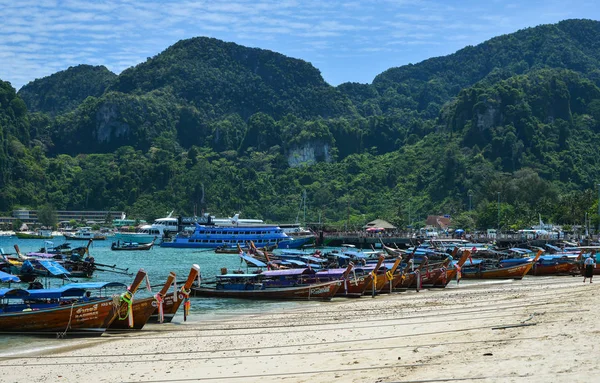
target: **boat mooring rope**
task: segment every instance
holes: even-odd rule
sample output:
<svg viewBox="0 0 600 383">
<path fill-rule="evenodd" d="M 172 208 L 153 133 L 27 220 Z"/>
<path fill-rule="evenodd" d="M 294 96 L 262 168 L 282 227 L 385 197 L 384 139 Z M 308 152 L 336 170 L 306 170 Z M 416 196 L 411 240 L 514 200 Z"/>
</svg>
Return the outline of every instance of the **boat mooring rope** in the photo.
<svg viewBox="0 0 600 383">
<path fill-rule="evenodd" d="M 60 332 L 55 335 L 57 335 L 57 339 L 61 339 L 64 338 L 70 327 L 72 319 L 73 310 L 76 303 L 77 302 L 72 302 L 70 312 L 69 320 L 64 332 Z"/>
</svg>

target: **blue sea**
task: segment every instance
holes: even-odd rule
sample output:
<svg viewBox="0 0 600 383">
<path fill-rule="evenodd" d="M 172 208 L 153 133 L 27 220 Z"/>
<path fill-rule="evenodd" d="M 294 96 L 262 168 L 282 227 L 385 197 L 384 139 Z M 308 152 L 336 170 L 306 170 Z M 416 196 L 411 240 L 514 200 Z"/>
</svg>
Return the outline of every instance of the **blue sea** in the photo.
<svg viewBox="0 0 600 383">
<path fill-rule="evenodd" d="M 94 257 L 97 264 L 114 265 L 135 274 L 141 267 L 147 272 L 151 285 L 159 285 L 164 283 L 170 271 L 176 272 L 178 282 L 185 280 L 193 264 L 199 264 L 202 279 L 206 281 L 221 273 L 221 268 L 226 268 L 230 271 L 241 269 L 246 270 L 237 254 L 216 254 L 212 250 L 163 248 L 156 246 L 148 251 L 113 251 L 109 248 L 112 242 L 110 237 L 103 241 L 95 241 L 90 248 L 90 255 Z M 190 314 L 187 321 L 194 322 L 268 311 L 275 311 L 302 304 L 295 302 L 268 302 L 241 300 L 202 298 L 192 298 Z M 0 356 L 19 351 L 56 346 L 57 341 L 27 337 L 27 342 L 23 342 L 23 337 L 6 336 L 0 335 Z M 14 237 L 0 237 L 0 246 L 6 254 L 15 254 L 14 244 L 18 245 L 22 254 L 39 251 L 44 245 L 45 240 L 29 239 L 20 239 Z M 130 284 L 134 276 L 111 272 L 101 272 L 97 271 L 92 279 L 79 279 L 79 281 L 116 281 Z M 86 245 L 88 241 L 69 241 L 72 248 Z M 55 237 L 52 241 L 55 247 L 67 241 L 61 237 Z M 183 322 L 183 311 L 181 307 L 173 322 Z M 58 279 L 48 279 L 47 282 L 56 287 L 63 283 Z M 142 285 L 138 293 L 142 296 L 149 294 Z M 26 284 L 12 284 L 12 287 L 28 288 Z M 156 286 L 152 291 L 157 292 L 161 288 Z M 113 270 L 106 266 L 98 268 Z M 1 287 L 8 287 L 5 283 Z"/>
</svg>

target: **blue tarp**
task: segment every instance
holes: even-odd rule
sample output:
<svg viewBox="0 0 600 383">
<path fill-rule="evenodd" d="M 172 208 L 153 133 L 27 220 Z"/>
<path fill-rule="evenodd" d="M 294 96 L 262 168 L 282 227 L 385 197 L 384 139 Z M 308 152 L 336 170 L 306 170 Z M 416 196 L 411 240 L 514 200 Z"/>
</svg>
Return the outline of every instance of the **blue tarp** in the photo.
<svg viewBox="0 0 600 383">
<path fill-rule="evenodd" d="M 21 289 L 0 289 L 0 299 L 17 298 L 21 298 L 26 297 L 30 294 L 25 290 Z"/>
<path fill-rule="evenodd" d="M 266 277 L 285 276 L 309 275 L 315 274 L 315 271 L 307 268 L 303 269 L 298 268 L 296 269 L 271 270 L 261 272 L 261 275 Z"/>
<path fill-rule="evenodd" d="M 249 263 L 256 267 L 266 267 L 267 265 L 263 262 L 255 258 L 249 256 L 245 254 L 239 254 L 240 258 L 241 258 L 248 263 Z"/>
<path fill-rule="evenodd" d="M 0 271 L 0 281 L 3 282 L 20 282 L 20 279 L 16 276 Z"/>
<path fill-rule="evenodd" d="M 557 251 L 561 251 L 562 250 L 558 247 L 550 244 L 545 244 L 545 246 L 553 250 Z"/>
<path fill-rule="evenodd" d="M 53 275 L 55 276 L 66 275 L 70 275 L 70 272 L 68 271 L 59 264 L 55 262 L 47 260 L 38 260 L 37 262 Z"/>
<path fill-rule="evenodd" d="M 304 260 L 320 263 L 328 261 L 327 260 L 327 259 L 310 256 L 301 256 L 300 258 Z"/>
<path fill-rule="evenodd" d="M 119 287 L 126 287 L 127 285 L 123 283 L 117 282 L 82 282 L 80 283 L 72 283 L 61 286 L 64 288 L 74 288 L 90 290 L 95 290 L 104 288 Z"/>
<path fill-rule="evenodd" d="M 64 297 L 80 297 L 84 295 L 86 289 L 78 288 L 60 287 L 62 288 L 48 289 L 41 289 L 27 290 L 29 294 L 29 298 L 34 299 L 56 299 Z"/>
<path fill-rule="evenodd" d="M 284 261 L 282 260 L 281 264 L 287 264 L 300 266 L 304 266 L 308 265 L 304 262 L 296 260 L 288 259 Z"/>
<path fill-rule="evenodd" d="M 517 252 L 518 253 L 525 254 L 531 252 L 531 250 L 524 249 L 520 248 L 510 248 L 509 251 Z"/>
</svg>

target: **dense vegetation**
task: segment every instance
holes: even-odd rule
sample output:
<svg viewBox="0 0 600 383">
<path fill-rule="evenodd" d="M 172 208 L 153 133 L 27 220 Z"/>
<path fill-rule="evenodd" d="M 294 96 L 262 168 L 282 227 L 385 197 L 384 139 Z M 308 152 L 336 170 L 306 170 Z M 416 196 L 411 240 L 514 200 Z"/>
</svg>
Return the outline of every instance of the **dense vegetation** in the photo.
<svg viewBox="0 0 600 383">
<path fill-rule="evenodd" d="M 173 209 L 185 215 L 204 209 L 222 216 L 241 210 L 243 216 L 282 222 L 295 220 L 304 189 L 308 195 L 308 220 L 357 226 L 379 216 L 402 226 L 422 224 L 427 214 L 452 214 L 457 226 L 472 228 L 496 227 L 499 208 L 502 228 L 520 228 L 536 222 L 540 213 L 545 221 L 580 226 L 587 212 L 598 225 L 595 185 L 600 169 L 596 146 L 600 136 L 600 22 L 585 20 L 568 20 L 560 23 L 522 30 L 449 55 L 385 71 L 370 84 L 347 83 L 331 88 L 311 64 L 272 52 L 206 38 L 186 39 L 116 77 L 102 67 L 79 66 L 33 82 L 16 93 L 8 83 L 0 83 L 0 195 L 0 211 L 8 212 L 17 206 L 123 210 L 135 217 L 151 219 Z"/>
<path fill-rule="evenodd" d="M 26 102 L 29 112 L 41 112 L 53 116 L 71 111 L 81 104 L 88 96 L 97 97 L 101 96 L 109 85 L 116 79 L 117 75 L 109 71 L 106 67 L 102 66 L 79 65 L 56 73 L 51 76 L 33 81 L 19 89 L 19 95 Z"/>
</svg>

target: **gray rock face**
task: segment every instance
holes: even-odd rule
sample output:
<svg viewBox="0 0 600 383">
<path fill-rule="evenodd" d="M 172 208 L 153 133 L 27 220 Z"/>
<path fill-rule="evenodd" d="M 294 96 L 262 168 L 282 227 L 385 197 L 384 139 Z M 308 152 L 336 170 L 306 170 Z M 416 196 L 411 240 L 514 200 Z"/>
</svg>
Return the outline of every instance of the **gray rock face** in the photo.
<svg viewBox="0 0 600 383">
<path fill-rule="evenodd" d="M 100 106 L 96 114 L 97 127 L 96 134 L 96 138 L 99 143 L 106 142 L 110 142 L 111 137 L 119 137 L 128 135 L 130 130 L 129 124 L 122 122 L 118 120 L 119 114 L 118 106 L 112 103 L 105 103 Z"/>
<path fill-rule="evenodd" d="M 494 126 L 496 119 L 497 113 L 497 109 L 490 105 L 486 105 L 487 107 L 484 112 L 477 112 L 477 127 L 481 130 L 489 129 Z"/>
<path fill-rule="evenodd" d="M 320 161 L 331 162 L 330 145 L 322 142 L 308 142 L 303 145 L 289 150 L 287 158 L 289 167 L 295 167 L 311 165 Z"/>
</svg>

